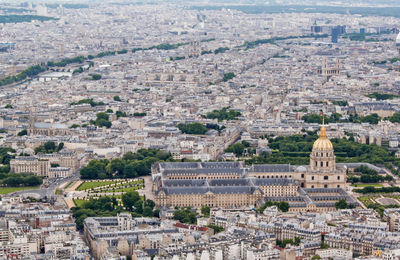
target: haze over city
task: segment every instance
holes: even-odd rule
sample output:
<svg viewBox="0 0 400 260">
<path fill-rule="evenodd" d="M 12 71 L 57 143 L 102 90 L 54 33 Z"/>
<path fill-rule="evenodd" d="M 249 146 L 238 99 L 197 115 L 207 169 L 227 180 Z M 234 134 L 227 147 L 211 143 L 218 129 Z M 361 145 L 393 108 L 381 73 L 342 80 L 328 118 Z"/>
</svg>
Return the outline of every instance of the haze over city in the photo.
<svg viewBox="0 0 400 260">
<path fill-rule="evenodd" d="M 400 2 L 396 0 L 354 0 L 342 1 L 320 0 L 240 0 L 199 1 L 162 0 L 20 1 L 0 0 L 0 259 L 145 260 L 231 260 L 400 259 Z"/>
</svg>

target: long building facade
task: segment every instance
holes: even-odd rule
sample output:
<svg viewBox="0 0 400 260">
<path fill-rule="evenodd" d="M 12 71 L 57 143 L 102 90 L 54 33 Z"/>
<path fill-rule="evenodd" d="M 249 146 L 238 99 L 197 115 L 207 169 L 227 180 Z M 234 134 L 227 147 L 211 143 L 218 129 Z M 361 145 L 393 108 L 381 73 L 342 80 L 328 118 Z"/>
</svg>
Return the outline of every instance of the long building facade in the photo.
<svg viewBox="0 0 400 260">
<path fill-rule="evenodd" d="M 291 211 L 327 211 L 336 209 L 334 205 L 339 199 L 345 199 L 350 206 L 357 207 L 358 203 L 344 190 L 346 183 L 346 165 L 336 165 L 333 146 L 326 134 L 326 130 L 323 125 L 319 138 L 315 141 L 310 158 L 310 164 L 301 166 L 286 165 L 256 165 L 246 166 L 244 162 L 181 162 L 177 163 L 161 162 L 152 166 L 153 189 L 157 206 L 200 207 L 204 206 L 230 208 L 257 206 L 261 205 L 266 201 L 289 201 Z"/>
</svg>

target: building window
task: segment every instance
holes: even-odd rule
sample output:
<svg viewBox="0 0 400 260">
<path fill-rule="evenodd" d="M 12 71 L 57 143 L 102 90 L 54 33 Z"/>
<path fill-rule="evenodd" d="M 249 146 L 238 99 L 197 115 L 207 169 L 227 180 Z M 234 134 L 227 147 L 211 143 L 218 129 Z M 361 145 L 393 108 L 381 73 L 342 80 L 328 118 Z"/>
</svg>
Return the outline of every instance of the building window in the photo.
<svg viewBox="0 0 400 260">
<path fill-rule="evenodd" d="M 328 188 L 328 185 L 326 184 L 325 183 L 324 188 Z"/>
<path fill-rule="evenodd" d="M 340 185 L 337 185 L 337 188 L 340 188 Z"/>
<path fill-rule="evenodd" d="M 312 185 L 311 187 L 313 190 L 314 186 L 314 185 Z"/>
<path fill-rule="evenodd" d="M 301 174 L 301 178 L 304 178 L 304 174 Z"/>
<path fill-rule="evenodd" d="M 328 167 L 329 166 L 329 162 L 326 162 L 326 166 Z"/>
<path fill-rule="evenodd" d="M 316 160 L 315 164 L 316 168 L 318 166 L 318 162 Z"/>
<path fill-rule="evenodd" d="M 311 179 L 314 180 L 314 176 L 312 176 Z"/>
<path fill-rule="evenodd" d="M 328 176 L 324 176 L 324 180 L 328 180 Z"/>
<path fill-rule="evenodd" d="M 337 176 L 337 180 L 340 180 L 340 176 Z"/>
<path fill-rule="evenodd" d="M 321 167 L 323 167 L 323 162 L 320 163 Z"/>
<path fill-rule="evenodd" d="M 329 156 L 327 152 L 326 155 L 327 158 Z"/>
</svg>

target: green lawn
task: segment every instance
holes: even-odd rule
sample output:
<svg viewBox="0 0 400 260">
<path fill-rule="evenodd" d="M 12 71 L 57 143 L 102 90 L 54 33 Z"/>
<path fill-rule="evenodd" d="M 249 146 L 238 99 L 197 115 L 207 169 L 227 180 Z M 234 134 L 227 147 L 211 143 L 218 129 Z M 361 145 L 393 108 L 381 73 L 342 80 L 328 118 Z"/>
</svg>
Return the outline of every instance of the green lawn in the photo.
<svg viewBox="0 0 400 260">
<path fill-rule="evenodd" d="M 88 189 L 90 189 L 98 187 L 105 186 L 115 183 L 119 182 L 117 181 L 86 181 L 82 183 L 76 190 L 80 191 Z"/>
<path fill-rule="evenodd" d="M 112 181 L 91 181 L 93 182 L 87 181 L 83 182 L 77 189 L 79 191 L 96 188 L 97 187 L 107 186 L 111 184 L 117 184 L 114 186 L 110 187 L 111 189 L 114 188 L 116 189 L 126 185 L 143 183 L 143 180 L 136 180 L 128 181 L 128 183 L 124 183 L 124 184 L 121 183 L 127 180 L 114 180 Z"/>
<path fill-rule="evenodd" d="M 78 207 L 82 207 L 82 205 L 87 201 L 85 200 L 79 199 L 75 199 L 73 200 L 76 206 Z"/>
<path fill-rule="evenodd" d="M 8 194 L 14 192 L 25 190 L 38 189 L 39 187 L 37 186 L 35 187 L 0 187 L 0 194 Z"/>
<path fill-rule="evenodd" d="M 375 203 L 371 200 L 376 198 L 379 196 L 362 196 L 358 198 L 367 208 L 369 205 Z"/>
<path fill-rule="evenodd" d="M 355 187 L 363 188 L 366 187 L 377 187 L 375 188 L 383 187 L 383 185 L 378 183 L 365 183 L 363 184 L 353 184 L 350 186 Z"/>
<path fill-rule="evenodd" d="M 72 184 L 73 182 L 72 181 L 68 183 L 64 188 L 65 189 L 69 188 Z"/>
<path fill-rule="evenodd" d="M 115 190 L 111 189 L 109 189 L 105 191 L 99 191 L 103 193 L 122 192 L 128 192 L 138 190 L 143 188 L 145 186 L 141 185 L 140 186 L 125 188 L 116 188 Z"/>
</svg>

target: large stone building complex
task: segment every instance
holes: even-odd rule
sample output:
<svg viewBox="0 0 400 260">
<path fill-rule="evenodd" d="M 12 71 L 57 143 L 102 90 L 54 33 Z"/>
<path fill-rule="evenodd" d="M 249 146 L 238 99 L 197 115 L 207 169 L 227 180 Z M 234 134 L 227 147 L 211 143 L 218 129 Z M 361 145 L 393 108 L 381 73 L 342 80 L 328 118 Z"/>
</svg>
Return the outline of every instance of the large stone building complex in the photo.
<svg viewBox="0 0 400 260">
<path fill-rule="evenodd" d="M 68 152 L 58 152 L 60 153 L 46 154 L 40 154 L 33 156 L 18 156 L 10 161 L 10 172 L 15 173 L 32 173 L 36 175 L 51 178 L 62 178 L 69 177 L 73 172 L 77 170 L 79 166 L 79 162 L 76 155 L 72 153 Z M 58 166 L 51 167 L 52 164 L 56 164 Z"/>
<path fill-rule="evenodd" d="M 352 206 L 357 207 L 358 203 L 344 191 L 346 183 L 346 166 L 336 164 L 333 146 L 326 134 L 326 128 L 322 126 L 319 139 L 315 141 L 310 157 L 310 164 L 304 166 L 282 165 L 255 165 L 247 166 L 242 162 L 210 162 L 204 163 L 196 162 L 168 163 L 164 162 L 156 164 L 152 167 L 153 189 L 156 195 L 156 203 L 160 206 L 200 207 L 206 205 L 213 207 L 226 207 L 224 208 L 247 206 L 255 206 L 263 204 L 265 200 L 276 201 L 289 201 L 291 211 L 323 211 L 334 210 L 334 203 L 343 197 Z"/>
</svg>

